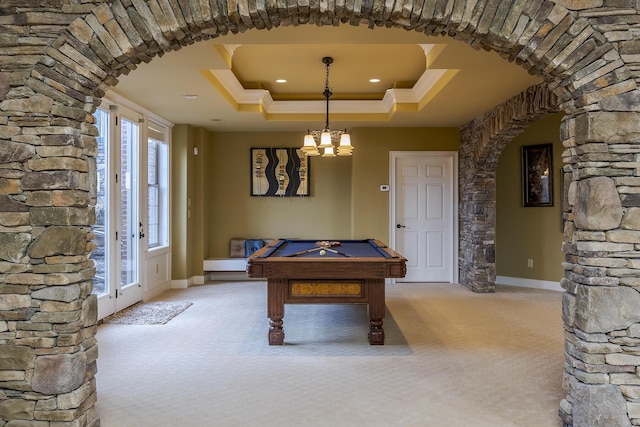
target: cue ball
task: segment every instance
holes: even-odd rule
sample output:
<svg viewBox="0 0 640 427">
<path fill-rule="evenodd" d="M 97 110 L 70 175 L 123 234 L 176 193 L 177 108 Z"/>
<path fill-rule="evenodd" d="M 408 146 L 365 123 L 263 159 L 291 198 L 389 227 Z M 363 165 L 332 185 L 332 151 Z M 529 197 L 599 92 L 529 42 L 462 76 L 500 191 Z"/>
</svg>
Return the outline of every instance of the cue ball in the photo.
<svg viewBox="0 0 640 427">
<path fill-rule="evenodd" d="M 320 256 L 324 256 L 326 253 L 327 252 L 323 249 L 319 251 Z"/>
</svg>

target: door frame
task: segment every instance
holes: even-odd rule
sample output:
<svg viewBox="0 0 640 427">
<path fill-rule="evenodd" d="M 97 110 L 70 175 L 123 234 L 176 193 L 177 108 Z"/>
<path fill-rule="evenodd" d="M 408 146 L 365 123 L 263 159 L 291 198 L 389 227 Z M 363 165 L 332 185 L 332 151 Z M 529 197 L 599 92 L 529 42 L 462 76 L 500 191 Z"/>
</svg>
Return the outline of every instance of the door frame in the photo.
<svg viewBox="0 0 640 427">
<path fill-rule="evenodd" d="M 120 176 L 120 184 L 116 184 L 112 175 L 120 170 L 119 160 L 115 161 L 119 150 L 113 140 L 117 137 L 117 146 L 121 148 L 120 135 L 121 116 L 125 116 L 128 120 L 136 122 L 139 126 L 139 139 L 138 166 L 140 175 L 138 185 L 139 197 L 138 208 L 141 221 L 144 225 L 142 232 L 145 236 L 138 240 L 139 251 L 138 258 L 138 283 L 140 291 L 140 298 L 136 295 L 137 300 L 146 301 L 171 288 L 171 209 L 166 210 L 166 223 L 169 229 L 166 244 L 149 249 L 147 238 L 147 195 L 146 178 L 148 171 L 148 142 L 149 132 L 148 128 L 151 123 L 161 128 L 169 150 L 167 168 L 168 180 L 171 176 L 171 130 L 174 124 L 135 104 L 114 92 L 110 91 L 103 98 L 100 108 L 109 111 L 112 116 L 109 124 L 110 138 L 108 159 L 110 163 L 108 180 L 110 201 L 120 199 L 117 186 L 123 183 Z M 120 256 L 118 249 L 120 240 L 115 241 L 115 231 L 120 231 L 118 210 L 111 203 L 107 213 L 108 221 L 113 221 L 104 242 L 110 241 L 107 266 L 109 281 L 109 293 L 100 295 L 98 305 L 98 320 L 117 311 L 115 293 L 112 287 L 119 286 L 119 270 Z M 171 187 L 170 182 L 166 189 L 167 205 L 171 207 Z M 115 116 L 119 118 L 116 126 Z"/>
<path fill-rule="evenodd" d="M 459 215 L 458 211 L 459 201 L 458 179 L 459 172 L 458 155 L 458 151 L 390 151 L 389 156 L 389 180 L 390 184 L 389 219 L 390 217 L 389 228 L 390 246 L 395 249 L 396 247 L 396 234 L 395 230 L 397 213 L 396 204 L 396 172 L 398 160 L 403 159 L 420 157 L 425 158 L 448 157 L 453 158 L 453 178 L 452 186 L 453 190 L 452 199 L 452 210 L 454 217 L 453 225 L 452 248 L 452 283 L 459 283 Z"/>
<path fill-rule="evenodd" d="M 113 183 L 112 171 L 116 166 L 113 161 L 113 139 L 116 132 L 116 122 L 115 117 L 117 106 L 113 103 L 104 98 L 99 108 L 108 112 L 109 116 L 108 131 L 108 138 L 105 142 L 105 151 L 106 175 L 103 180 L 106 187 L 105 191 L 104 230 L 105 235 L 104 240 L 105 287 L 106 293 L 96 294 L 97 298 L 97 314 L 99 320 L 115 312 L 115 293 L 113 289 L 112 281 L 116 274 L 117 270 L 114 259 L 116 255 L 113 236 L 117 228 L 117 224 L 111 220 L 113 208 L 112 201 L 116 195 Z"/>
<path fill-rule="evenodd" d="M 113 150 L 114 171 L 119 177 L 113 181 L 114 202 L 109 212 L 115 217 L 115 228 L 119 237 L 111 236 L 115 239 L 114 248 L 115 252 L 114 259 L 117 275 L 113 277 L 116 290 L 120 294 L 115 297 L 115 313 L 141 301 L 143 296 L 143 285 L 145 281 L 143 265 L 143 257 L 146 250 L 146 240 L 142 237 L 141 228 L 145 227 L 143 220 L 146 204 L 143 188 L 146 166 L 143 161 L 146 150 L 145 138 L 146 132 L 144 115 L 135 110 L 123 105 L 117 105 L 115 112 L 117 118 L 116 125 L 116 133 L 118 137 L 117 152 Z M 131 240 L 133 247 L 129 249 L 136 252 L 135 267 L 136 278 L 133 283 L 122 284 L 123 263 L 120 248 L 123 242 L 130 237 L 124 237 L 122 217 L 123 208 L 122 201 L 122 191 L 130 180 L 133 198 L 129 203 L 134 203 L 132 210 L 126 212 L 132 212 L 135 219 L 131 221 L 131 227 L 127 229 L 127 233 L 133 233 Z M 123 176 L 122 135 L 122 127 L 125 120 L 137 127 L 137 140 L 134 147 L 132 147 L 133 155 L 127 155 L 127 162 L 130 162 L 130 170 L 136 170 L 135 179 Z"/>
<path fill-rule="evenodd" d="M 140 210 L 145 226 L 145 236 L 147 232 L 147 195 L 146 178 L 148 171 L 148 148 L 149 128 L 152 124 L 161 128 L 164 135 L 164 141 L 168 146 L 168 161 L 167 168 L 168 180 L 166 197 L 168 206 L 166 213 L 167 233 L 167 241 L 165 245 L 149 248 L 146 236 L 141 249 L 141 269 L 142 301 L 147 301 L 172 288 L 171 252 L 172 248 L 172 218 L 171 214 L 172 192 L 171 177 L 173 173 L 172 158 L 172 135 L 173 123 L 135 103 L 110 89 L 102 100 L 137 113 L 143 120 L 141 124 L 140 155 L 141 184 L 140 191 Z"/>
<path fill-rule="evenodd" d="M 105 253 L 107 289 L 107 293 L 98 295 L 98 320 L 119 311 L 142 300 L 143 292 L 144 274 L 142 266 L 142 257 L 146 244 L 140 239 L 135 239 L 138 254 L 136 266 L 137 276 L 137 282 L 130 287 L 126 293 L 126 297 L 122 296 L 120 277 L 121 271 L 120 244 L 122 240 L 121 231 L 121 208 L 119 200 L 121 200 L 120 189 L 125 178 L 121 176 L 121 127 L 123 118 L 138 125 L 137 158 L 135 164 L 140 176 L 145 176 L 142 169 L 141 155 L 144 127 L 144 116 L 135 110 L 104 98 L 100 108 L 110 111 L 109 128 L 110 136 L 106 146 L 106 159 L 108 163 L 108 176 L 104 179 L 107 183 L 108 203 L 106 210 L 106 229 L 105 244 L 107 245 Z M 136 184 L 138 196 L 137 207 L 137 215 L 143 214 L 146 203 L 141 196 L 141 183 L 139 179 Z M 135 227 L 136 233 L 139 227 Z"/>
</svg>

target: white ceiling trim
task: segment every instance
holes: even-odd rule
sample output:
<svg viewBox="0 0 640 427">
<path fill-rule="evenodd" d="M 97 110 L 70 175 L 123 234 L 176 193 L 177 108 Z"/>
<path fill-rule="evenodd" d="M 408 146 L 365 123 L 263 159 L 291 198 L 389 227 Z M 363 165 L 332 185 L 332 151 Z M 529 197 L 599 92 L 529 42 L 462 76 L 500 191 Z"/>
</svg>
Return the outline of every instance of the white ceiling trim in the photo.
<svg viewBox="0 0 640 427">
<path fill-rule="evenodd" d="M 320 114 L 324 113 L 326 108 L 326 101 L 312 100 L 293 100 L 275 101 L 268 90 L 260 89 L 245 89 L 238 80 L 231 69 L 210 69 L 209 72 L 212 77 L 228 94 L 235 104 L 236 110 L 242 110 L 242 106 L 259 106 L 266 115 L 273 118 L 278 115 L 297 115 Z M 385 115 L 389 116 L 395 112 L 399 105 L 407 105 L 418 111 L 422 106 L 422 101 L 436 86 L 449 70 L 445 69 L 427 69 L 412 88 L 396 89 L 388 89 L 385 93 L 382 100 L 331 100 L 331 109 L 333 113 L 341 114 L 366 114 Z M 419 44 L 424 51 L 426 60 L 435 45 L 429 44 Z M 240 45 L 230 45 L 224 45 L 225 52 L 231 57 L 233 53 Z"/>
<path fill-rule="evenodd" d="M 429 93 L 449 70 L 426 70 L 412 89 L 390 89 L 386 91 L 382 100 L 331 100 L 331 108 L 334 113 L 375 114 L 388 114 L 395 110 L 399 104 L 407 104 L 418 105 Z M 223 87 L 238 106 L 245 105 L 258 105 L 262 107 L 266 114 L 318 114 L 325 112 L 325 101 L 274 101 L 269 91 L 262 89 L 244 89 L 231 70 L 209 70 L 214 79 Z"/>
<path fill-rule="evenodd" d="M 238 105 L 261 105 L 265 106 L 270 105 L 274 102 L 269 91 L 262 89 L 245 89 L 237 79 L 231 70 L 208 70 L 229 94 Z"/>
</svg>

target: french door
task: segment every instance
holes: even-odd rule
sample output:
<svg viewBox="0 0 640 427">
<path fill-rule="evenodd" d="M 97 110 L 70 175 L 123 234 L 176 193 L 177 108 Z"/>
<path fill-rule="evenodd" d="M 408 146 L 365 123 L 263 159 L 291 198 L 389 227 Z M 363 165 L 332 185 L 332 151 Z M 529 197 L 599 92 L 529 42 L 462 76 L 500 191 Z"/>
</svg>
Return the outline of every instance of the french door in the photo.
<svg viewBox="0 0 640 427">
<path fill-rule="evenodd" d="M 98 153 L 96 161 L 97 184 L 96 223 L 94 230 L 97 247 L 92 256 L 96 265 L 97 272 L 94 281 L 94 292 L 98 297 L 98 317 L 101 318 L 134 304 L 142 299 L 141 273 L 141 248 L 144 242 L 144 229 L 141 214 L 141 146 L 141 127 L 142 117 L 124 107 L 98 108 L 95 115 L 98 132 Z"/>
<path fill-rule="evenodd" d="M 144 237 L 143 226 L 140 216 L 140 147 L 140 118 L 134 118 L 123 114 L 118 117 L 116 123 L 120 136 L 119 176 L 115 177 L 115 188 L 120 197 L 118 201 L 119 207 L 118 230 L 116 234 L 116 249 L 120 249 L 119 263 L 120 276 L 116 283 L 115 312 L 142 300 L 142 288 L 140 280 L 141 263 L 140 262 L 141 244 Z"/>
</svg>

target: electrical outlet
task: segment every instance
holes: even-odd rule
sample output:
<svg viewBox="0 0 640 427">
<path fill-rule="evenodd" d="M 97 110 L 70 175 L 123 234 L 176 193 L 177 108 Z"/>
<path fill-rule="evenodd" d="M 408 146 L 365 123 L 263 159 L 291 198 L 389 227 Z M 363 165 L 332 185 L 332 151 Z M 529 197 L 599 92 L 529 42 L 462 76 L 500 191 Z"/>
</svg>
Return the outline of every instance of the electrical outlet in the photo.
<svg viewBox="0 0 640 427">
<path fill-rule="evenodd" d="M 533 268 L 533 259 L 528 259 L 527 261 L 527 265 L 529 268 Z"/>
</svg>

